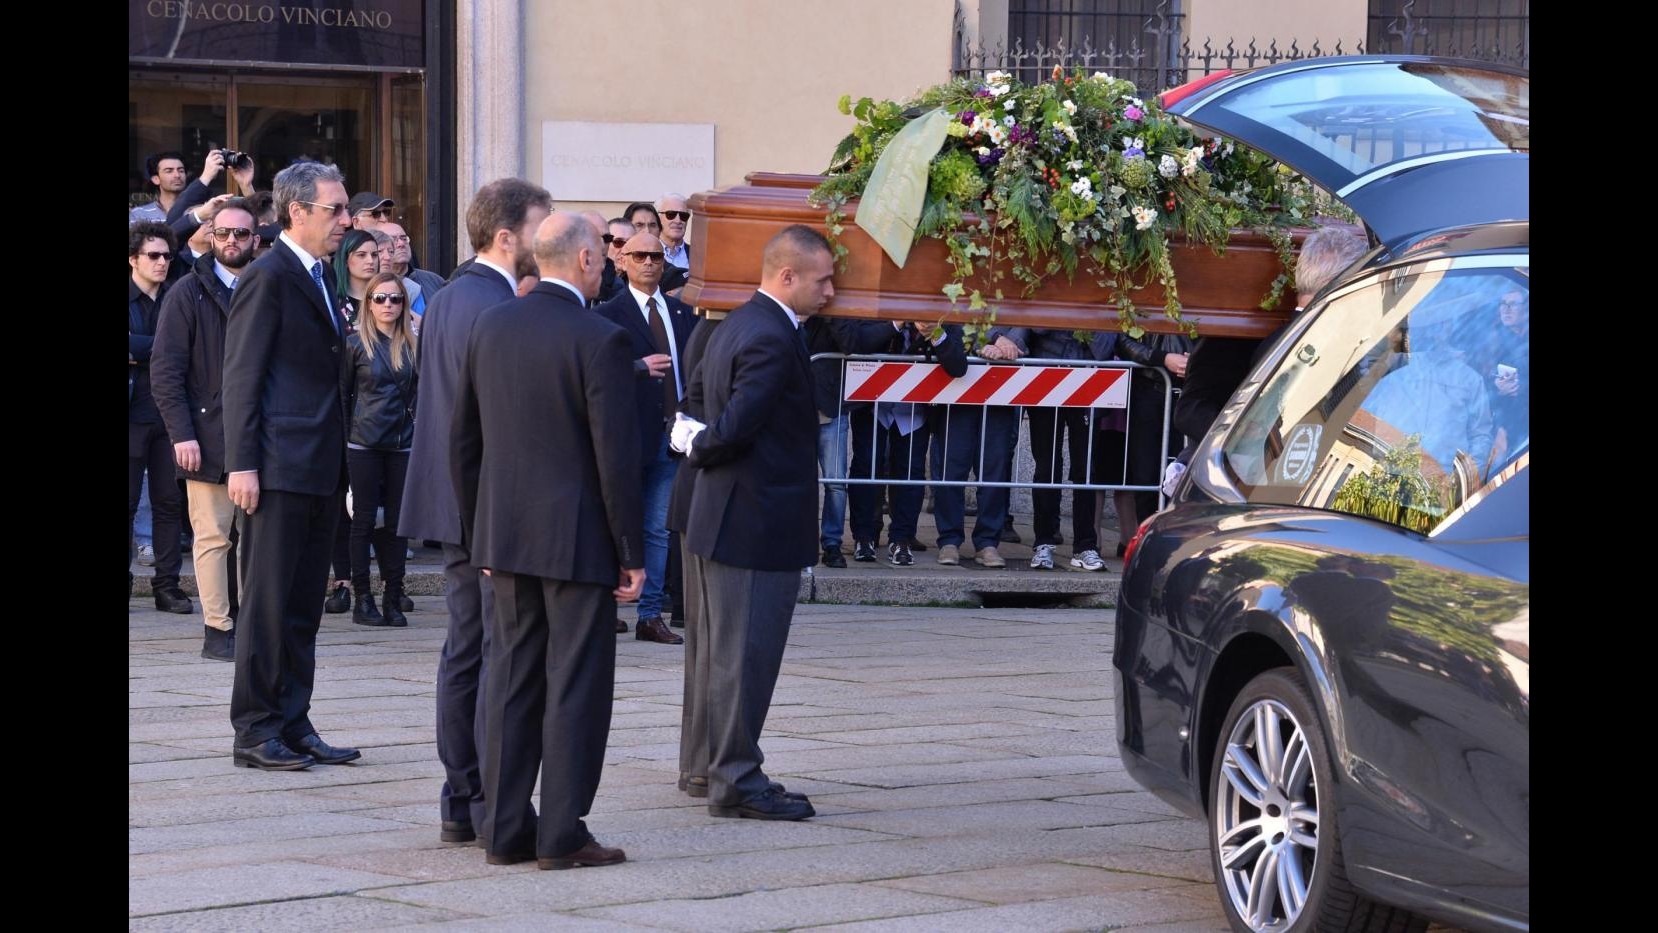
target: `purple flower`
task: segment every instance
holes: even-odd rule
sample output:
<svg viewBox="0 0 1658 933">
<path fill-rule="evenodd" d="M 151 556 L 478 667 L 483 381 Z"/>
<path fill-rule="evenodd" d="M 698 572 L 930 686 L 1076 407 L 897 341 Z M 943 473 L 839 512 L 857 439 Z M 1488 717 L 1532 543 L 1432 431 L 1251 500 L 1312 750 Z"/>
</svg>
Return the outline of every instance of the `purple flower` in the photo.
<svg viewBox="0 0 1658 933">
<path fill-rule="evenodd" d="M 961 123 L 968 126 L 972 125 L 978 115 L 976 111 L 970 110 L 964 110 L 958 115 Z"/>
<path fill-rule="evenodd" d="M 973 96 L 976 98 L 989 98 L 995 96 L 986 88 L 982 86 L 977 90 L 976 90 Z"/>
<path fill-rule="evenodd" d="M 1141 108 L 1131 105 L 1125 109 L 1124 114 L 1125 119 L 1132 121 L 1140 121 L 1144 116 L 1144 112 Z"/>
<path fill-rule="evenodd" d="M 976 157 L 978 162 L 982 166 L 988 166 L 997 164 L 1005 156 L 1005 150 L 999 147 Z"/>
<path fill-rule="evenodd" d="M 1015 126 L 1009 134 L 1008 140 L 1013 145 L 1033 144 L 1037 141 L 1037 135 L 1023 126 Z"/>
<path fill-rule="evenodd" d="M 1143 150 L 1136 148 L 1129 148 L 1124 151 L 1124 158 L 1127 159 L 1143 158 L 1144 154 Z"/>
</svg>

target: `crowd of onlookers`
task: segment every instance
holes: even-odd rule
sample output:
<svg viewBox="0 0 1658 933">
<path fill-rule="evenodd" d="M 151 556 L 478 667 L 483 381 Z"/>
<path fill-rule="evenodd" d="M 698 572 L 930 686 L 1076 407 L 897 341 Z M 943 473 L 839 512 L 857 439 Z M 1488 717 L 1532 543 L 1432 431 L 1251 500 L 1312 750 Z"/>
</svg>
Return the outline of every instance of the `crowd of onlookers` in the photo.
<svg viewBox="0 0 1658 933">
<path fill-rule="evenodd" d="M 938 362 L 951 376 L 964 374 L 969 359 L 1133 362 L 1127 409 L 943 405 L 844 401 L 842 361 L 831 357 L 814 362 L 821 477 L 891 479 L 892 485 L 824 483 L 819 544 L 824 566 L 845 567 L 848 559 L 907 567 L 932 546 L 937 563 L 1005 567 L 1000 545 L 1016 540 L 1009 504 L 1021 418 L 1026 420 L 1034 467 L 1032 569 L 1063 567 L 1062 491 L 1048 484 L 1157 486 L 1189 437 L 1199 438 L 1252 357 L 1256 342 L 1202 341 L 1212 364 L 1186 385 L 1195 347 L 1186 336 L 993 327 L 969 345 L 958 325 L 812 317 L 802 330 L 811 354 L 904 354 Z M 193 181 L 179 152 L 154 154 L 145 167 L 156 196 L 129 216 L 129 560 L 155 566 L 152 590 L 157 609 L 186 615 L 196 608 L 178 585 L 183 546 L 191 547 L 206 630 L 203 655 L 228 660 L 234 645 L 236 515 L 225 493 L 224 429 L 219 402 L 225 323 L 240 272 L 282 236 L 270 192 L 257 190 L 251 157 L 216 149 Z M 324 284 L 337 297 L 349 355 L 349 493 L 335 536 L 326 609 L 367 625 L 404 625 L 412 604 L 403 586 L 409 542 L 397 534 L 417 410 L 421 321 L 447 279 L 418 265 L 395 201 L 364 190 L 349 198 L 350 228 L 329 262 Z M 686 383 L 679 356 L 698 320 L 677 295 L 689 276 L 691 211 L 684 195 L 629 204 L 619 217 L 584 214 L 607 246 L 604 279 L 593 307 L 633 331 L 638 356 L 648 579 L 635 628 L 639 638 L 679 644 L 666 619 L 684 619 L 677 540 L 666 529 L 666 504 L 673 473 L 665 435 Z M 1099 528 L 1104 510 L 1094 490 L 1072 489 L 1068 565 L 1083 572 L 1105 570 Z M 1355 256 L 1363 242 L 1344 231 L 1325 231 L 1304 257 L 1298 283 L 1307 296 Z M 1119 556 L 1138 523 L 1158 508 L 1156 491 L 1113 491 Z M 930 545 L 918 539 L 918 523 L 929 487 L 937 535 Z M 1167 447 L 1162 444 L 1166 379 L 1179 401 Z M 532 264 L 512 271 L 520 296 L 538 283 Z M 212 187 L 227 172 L 239 194 L 213 194 Z M 370 559 L 377 561 L 383 589 L 372 593 Z"/>
</svg>

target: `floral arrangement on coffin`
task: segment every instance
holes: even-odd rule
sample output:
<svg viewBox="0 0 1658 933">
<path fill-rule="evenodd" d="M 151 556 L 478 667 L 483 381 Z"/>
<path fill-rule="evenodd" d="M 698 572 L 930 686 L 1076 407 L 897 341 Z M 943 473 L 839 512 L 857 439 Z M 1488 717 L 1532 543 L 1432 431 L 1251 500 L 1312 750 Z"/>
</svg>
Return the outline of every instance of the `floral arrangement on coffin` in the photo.
<svg viewBox="0 0 1658 933">
<path fill-rule="evenodd" d="M 910 121 L 940 107 L 953 118 L 943 146 L 933 160 L 916 237 L 931 236 L 947 242 L 954 279 L 942 289 L 954 304 L 965 296 L 971 310 L 994 313 L 1009 271 L 1030 297 L 1047 277 L 1063 272 L 1073 279 L 1079 268 L 1096 279 L 1120 311 L 1122 328 L 1135 336 L 1142 334 L 1130 292 L 1154 279 L 1164 289 L 1166 316 L 1182 320 L 1169 242 L 1175 235 L 1222 252 L 1233 228 L 1256 228 L 1274 244 L 1284 268 L 1260 304 L 1266 310 L 1278 305 L 1294 267 L 1290 226 L 1307 225 L 1316 213 L 1351 214 L 1292 170 L 1256 151 L 1224 139 L 1200 139 L 1136 95 L 1133 83 L 1100 72 L 1066 74 L 1056 65 L 1051 81 L 1027 86 L 1005 72 L 992 72 L 981 82 L 961 78 L 929 89 L 908 103 L 841 97 L 839 109 L 859 123 L 841 143 L 813 199 L 830 207 L 827 225 L 832 241 L 842 232 L 843 205 L 861 195 L 885 146 Z M 837 257 L 847 251 L 836 241 Z"/>
</svg>

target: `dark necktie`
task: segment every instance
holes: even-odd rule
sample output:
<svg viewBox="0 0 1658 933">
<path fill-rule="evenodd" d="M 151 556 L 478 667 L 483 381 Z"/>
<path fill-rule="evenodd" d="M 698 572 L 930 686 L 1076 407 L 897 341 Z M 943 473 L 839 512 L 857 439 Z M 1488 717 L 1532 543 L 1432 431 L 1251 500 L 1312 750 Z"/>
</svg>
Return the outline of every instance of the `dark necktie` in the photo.
<svg viewBox="0 0 1658 933">
<path fill-rule="evenodd" d="M 663 317 L 659 312 L 653 296 L 647 298 L 647 313 L 657 354 L 672 356 L 671 346 Z M 671 420 L 678 407 L 678 398 L 677 379 L 671 364 L 669 370 L 662 383 L 664 421 Z"/>
</svg>

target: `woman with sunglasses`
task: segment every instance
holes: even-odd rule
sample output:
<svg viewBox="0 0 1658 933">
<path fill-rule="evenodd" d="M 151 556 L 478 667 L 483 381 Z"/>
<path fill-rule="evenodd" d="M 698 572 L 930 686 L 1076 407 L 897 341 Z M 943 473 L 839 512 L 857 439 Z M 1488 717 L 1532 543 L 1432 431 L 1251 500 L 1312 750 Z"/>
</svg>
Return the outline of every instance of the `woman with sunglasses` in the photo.
<svg viewBox="0 0 1658 933">
<path fill-rule="evenodd" d="M 374 274 L 365 284 L 359 327 L 347 340 L 353 368 L 353 407 L 348 439 L 347 462 L 353 501 L 350 541 L 351 584 L 354 592 L 353 621 L 364 625 L 406 626 L 403 606 L 406 539 L 395 536 L 414 434 L 414 409 L 417 395 L 416 344 L 402 277 L 390 272 Z M 372 540 L 383 583 L 383 616 L 370 591 L 369 546 Z"/>
<path fill-rule="evenodd" d="M 380 249 L 370 231 L 353 229 L 346 233 L 333 259 L 335 290 L 342 303 L 342 310 L 346 317 L 349 331 L 357 327 L 364 304 L 364 297 L 369 281 L 380 272 Z"/>
</svg>

